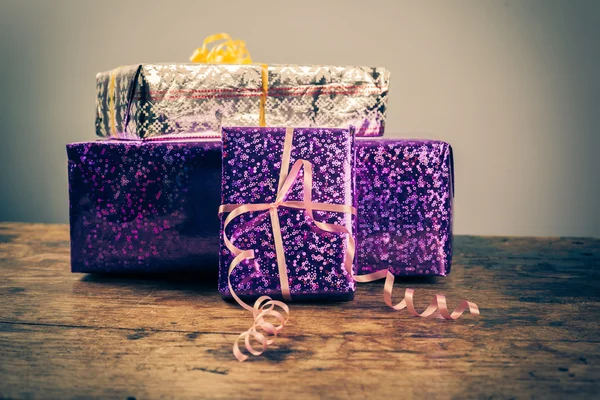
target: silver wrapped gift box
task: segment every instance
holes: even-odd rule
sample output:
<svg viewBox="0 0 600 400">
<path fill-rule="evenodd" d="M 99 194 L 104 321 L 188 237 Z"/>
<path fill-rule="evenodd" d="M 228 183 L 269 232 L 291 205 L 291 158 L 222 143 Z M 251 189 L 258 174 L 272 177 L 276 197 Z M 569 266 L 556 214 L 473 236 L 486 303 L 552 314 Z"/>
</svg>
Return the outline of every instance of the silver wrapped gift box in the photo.
<svg viewBox="0 0 600 400">
<path fill-rule="evenodd" d="M 96 131 L 98 136 L 128 139 L 144 139 L 167 135 L 203 135 L 218 134 L 221 126 L 279 126 L 344 128 L 351 125 L 356 128 L 357 136 L 381 136 L 384 132 L 390 72 L 383 68 L 249 64 L 244 65 L 222 64 L 142 64 L 117 68 L 97 75 L 97 100 Z"/>
</svg>

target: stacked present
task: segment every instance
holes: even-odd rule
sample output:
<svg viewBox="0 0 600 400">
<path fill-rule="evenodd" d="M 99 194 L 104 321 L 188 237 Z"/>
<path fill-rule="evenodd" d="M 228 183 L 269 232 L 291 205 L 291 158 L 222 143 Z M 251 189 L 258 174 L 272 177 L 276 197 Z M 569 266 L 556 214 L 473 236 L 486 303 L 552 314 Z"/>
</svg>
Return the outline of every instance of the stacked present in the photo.
<svg viewBox="0 0 600 400">
<path fill-rule="evenodd" d="M 241 337 L 252 337 L 265 346 L 270 343 L 261 332 L 276 335 L 286 322 L 287 305 L 265 296 L 293 299 L 352 299 L 357 283 L 386 278 L 385 303 L 397 309 L 406 307 L 415 315 L 410 289 L 402 303 L 394 307 L 390 299 L 394 276 L 446 275 L 450 272 L 452 246 L 453 159 L 449 144 L 438 141 L 375 138 L 384 134 L 390 73 L 382 68 L 252 64 L 242 42 L 232 41 L 224 34 L 208 38 L 192 60 L 208 63 L 140 65 L 120 68 L 97 75 L 96 133 L 104 140 L 68 144 L 72 272 L 153 273 L 191 272 L 214 267 L 219 258 L 219 290 L 224 297 L 232 297 L 255 315 L 255 325 Z M 477 306 L 465 301 L 450 315 L 440 295 L 421 316 L 431 316 L 436 310 L 446 319 L 456 319 L 466 309 L 478 314 Z M 209 51 L 207 45 L 222 38 L 227 41 Z M 281 322 L 277 327 L 265 321 L 268 315 Z M 240 360 L 246 359 L 235 343 L 234 352 Z M 243 301 L 259 297 L 253 308 Z M 258 353 L 245 342 L 249 352 Z"/>
</svg>

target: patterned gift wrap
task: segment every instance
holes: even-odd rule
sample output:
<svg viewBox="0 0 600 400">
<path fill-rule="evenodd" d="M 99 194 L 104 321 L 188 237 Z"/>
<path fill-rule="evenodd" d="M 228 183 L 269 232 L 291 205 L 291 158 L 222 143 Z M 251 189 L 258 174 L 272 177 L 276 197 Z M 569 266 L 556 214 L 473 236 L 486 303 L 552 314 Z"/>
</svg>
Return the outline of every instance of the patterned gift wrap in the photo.
<svg viewBox="0 0 600 400">
<path fill-rule="evenodd" d="M 117 68 L 97 75 L 97 99 L 96 134 L 102 137 L 117 137 L 127 139 L 147 138 L 165 135 L 218 134 L 221 126 L 297 126 L 339 128 L 356 127 L 356 136 L 379 136 L 383 134 L 386 116 L 389 72 L 383 68 L 320 66 L 274 65 L 249 64 L 245 65 L 217 64 L 143 64 Z M 261 122 L 261 111 L 264 118 Z"/>
<path fill-rule="evenodd" d="M 220 200 L 221 140 L 187 141 L 129 141 L 109 140 L 69 144 L 67 148 L 70 201 L 71 264 L 73 272 L 131 273 L 197 272 L 201 269 L 215 270 L 219 244 L 219 223 L 216 213 Z"/>
<path fill-rule="evenodd" d="M 427 140 L 372 139 L 356 140 L 356 180 L 358 223 L 356 234 L 357 248 L 356 262 L 359 275 L 389 268 L 394 275 L 405 276 L 446 275 L 450 273 L 452 250 L 453 159 L 451 146 L 445 142 Z"/>
<path fill-rule="evenodd" d="M 285 255 L 290 292 L 293 299 L 352 299 L 356 284 L 344 268 L 344 256 L 348 247 L 348 234 L 330 233 L 318 229 L 304 210 L 279 207 L 277 211 Z M 286 129 L 282 128 L 223 128 L 222 204 L 253 204 L 274 202 L 277 193 Z M 296 160 L 303 159 L 313 164 L 312 202 L 353 205 L 353 184 L 354 138 L 352 129 L 307 128 L 294 130 L 290 163 L 290 169 Z M 271 220 L 268 211 L 244 213 L 230 223 L 227 234 L 238 249 L 254 249 L 255 259 L 245 259 L 231 271 L 231 282 L 235 293 L 242 298 L 266 295 L 281 298 L 281 288 Z M 224 242 L 222 230 L 219 275 L 219 290 L 225 298 L 231 296 L 227 283 L 228 271 L 234 257 Z M 353 232 L 353 217 L 348 213 L 314 211 L 315 219 L 322 222 L 341 225 Z M 300 201 L 302 197 L 302 183 L 300 178 L 291 188 L 285 201 Z M 222 214 L 221 230 L 227 214 Z"/>
</svg>

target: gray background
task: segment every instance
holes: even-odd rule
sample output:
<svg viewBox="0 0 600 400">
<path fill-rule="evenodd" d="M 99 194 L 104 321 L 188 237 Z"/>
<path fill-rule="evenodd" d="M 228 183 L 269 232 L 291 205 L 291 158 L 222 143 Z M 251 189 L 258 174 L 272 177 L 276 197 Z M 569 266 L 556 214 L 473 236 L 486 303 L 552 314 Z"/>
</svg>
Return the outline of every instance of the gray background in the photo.
<svg viewBox="0 0 600 400">
<path fill-rule="evenodd" d="M 270 63 L 296 63 L 386 66 L 392 73 L 387 132 L 392 137 L 428 137 L 449 141 L 455 149 L 456 167 L 455 232 L 459 234 L 600 236 L 598 157 L 600 141 L 600 2 L 596 1 L 360 1 L 196 1 L 0 1 L 0 221 L 68 222 L 68 212 L 65 143 L 94 139 L 95 73 L 121 65 L 143 62 L 185 61 L 206 35 L 223 31 L 246 41 L 255 61 Z"/>
</svg>

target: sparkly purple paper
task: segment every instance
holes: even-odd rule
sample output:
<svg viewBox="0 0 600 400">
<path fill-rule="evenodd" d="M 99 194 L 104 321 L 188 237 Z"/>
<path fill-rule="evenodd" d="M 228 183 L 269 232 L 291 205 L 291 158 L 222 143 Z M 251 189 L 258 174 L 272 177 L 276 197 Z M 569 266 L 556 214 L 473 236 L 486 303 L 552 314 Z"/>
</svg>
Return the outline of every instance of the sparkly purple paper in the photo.
<svg viewBox="0 0 600 400">
<path fill-rule="evenodd" d="M 447 143 L 430 140 L 406 140 L 394 139 L 356 140 L 356 180 L 358 225 L 356 233 L 358 274 L 364 274 L 388 268 L 396 276 L 407 276 L 446 275 L 450 272 L 452 252 L 452 225 L 453 163 L 451 146 Z"/>
<path fill-rule="evenodd" d="M 194 272 L 204 268 L 215 269 L 218 253 L 219 221 L 216 215 L 220 199 L 221 140 L 187 141 L 130 141 L 109 140 L 67 144 L 70 196 L 71 249 L 72 272 L 132 273 L 147 272 Z"/>
<path fill-rule="evenodd" d="M 305 211 L 280 207 L 278 211 L 285 254 L 291 295 L 293 299 L 319 299 L 323 298 L 352 299 L 356 284 L 343 267 L 344 255 L 348 245 L 348 235 L 321 231 L 307 217 Z M 223 150 L 222 203 L 229 204 L 269 203 L 275 200 L 281 163 L 286 128 L 223 128 Z M 294 130 L 290 168 L 297 159 L 309 160 L 313 165 L 313 202 L 353 205 L 353 129 L 329 129 L 307 128 Z M 235 219 L 228 228 L 227 235 L 235 238 L 234 244 L 241 249 L 254 249 L 256 259 L 242 261 L 232 272 L 231 281 L 236 294 L 245 297 L 255 297 L 261 295 L 280 297 L 281 292 L 272 227 L 268 211 L 246 213 Z M 226 297 L 230 296 L 227 284 L 228 268 L 234 257 L 225 246 L 221 234 L 221 245 L 219 269 L 219 291 Z M 343 225 L 352 232 L 353 218 L 349 213 L 313 212 L 318 221 Z M 302 184 L 300 179 L 293 187 L 286 200 L 301 200 Z"/>
</svg>

